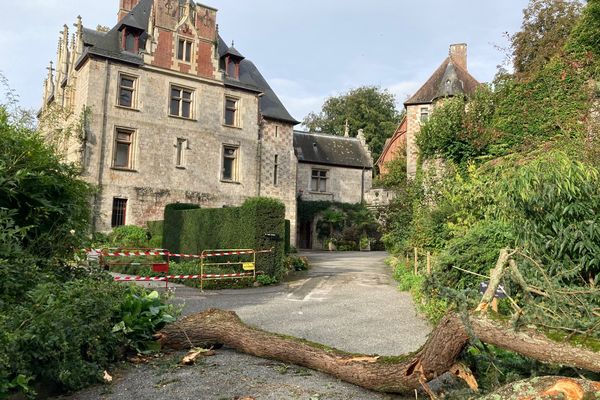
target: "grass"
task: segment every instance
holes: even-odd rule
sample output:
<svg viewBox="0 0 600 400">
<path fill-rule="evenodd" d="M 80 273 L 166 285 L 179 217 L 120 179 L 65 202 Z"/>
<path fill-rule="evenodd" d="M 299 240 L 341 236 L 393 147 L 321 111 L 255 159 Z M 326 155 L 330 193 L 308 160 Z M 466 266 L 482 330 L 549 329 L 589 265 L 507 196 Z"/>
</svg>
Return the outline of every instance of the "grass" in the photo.
<svg viewBox="0 0 600 400">
<path fill-rule="evenodd" d="M 410 292 L 418 311 L 422 314 L 434 325 L 438 323 L 444 315 L 446 315 L 450 308 L 449 302 L 445 299 L 437 297 L 430 297 L 426 296 L 423 287 L 426 278 L 423 275 L 415 274 L 412 268 L 403 261 L 395 257 L 389 257 L 386 261 L 393 269 L 393 277 L 398 282 L 400 290 Z"/>
</svg>

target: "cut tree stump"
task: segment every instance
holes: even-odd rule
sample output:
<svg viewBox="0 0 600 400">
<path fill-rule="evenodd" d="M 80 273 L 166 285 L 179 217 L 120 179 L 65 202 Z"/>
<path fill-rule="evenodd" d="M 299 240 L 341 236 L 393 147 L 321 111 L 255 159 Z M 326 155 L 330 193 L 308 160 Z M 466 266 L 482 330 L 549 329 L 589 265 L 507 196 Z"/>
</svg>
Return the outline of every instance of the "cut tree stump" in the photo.
<svg viewBox="0 0 600 400">
<path fill-rule="evenodd" d="M 584 400 L 588 399 L 592 400 L 600 397 L 600 383 L 586 380 L 560 377 L 537 377 L 512 383 L 480 399 L 481 400 L 551 400 L 555 399 L 570 400 Z"/>
<path fill-rule="evenodd" d="M 600 353 L 553 341 L 533 331 L 516 332 L 500 322 L 476 315 L 469 318 L 466 322 L 457 314 L 448 314 L 431 333 L 426 343 L 415 353 L 392 357 L 352 354 L 301 339 L 267 332 L 245 325 L 234 312 L 213 309 L 189 316 L 176 323 L 168 325 L 155 336 L 164 348 L 185 349 L 221 344 L 248 354 L 302 366 L 323 372 L 370 390 L 393 393 L 410 393 L 424 385 L 429 381 L 447 372 L 452 372 L 464 347 L 469 343 L 471 334 L 482 341 L 547 363 L 564 365 L 600 373 Z"/>
</svg>

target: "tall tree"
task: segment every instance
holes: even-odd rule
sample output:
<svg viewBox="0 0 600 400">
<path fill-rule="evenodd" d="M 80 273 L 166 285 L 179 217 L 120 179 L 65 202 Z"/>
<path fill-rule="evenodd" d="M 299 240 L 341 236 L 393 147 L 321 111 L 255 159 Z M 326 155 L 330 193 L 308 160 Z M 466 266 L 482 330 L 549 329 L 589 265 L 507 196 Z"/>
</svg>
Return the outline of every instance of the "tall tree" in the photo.
<svg viewBox="0 0 600 400">
<path fill-rule="evenodd" d="M 351 136 L 356 136 L 359 129 L 363 129 L 366 140 L 372 152 L 374 160 L 378 159 L 387 138 L 392 135 L 400 120 L 400 115 L 396 108 L 396 97 L 387 90 L 374 86 L 362 86 L 339 96 L 327 98 L 319 113 L 311 113 L 304 118 L 303 124 L 312 132 L 321 132 L 336 135 L 344 135 L 347 125 Z"/>
<path fill-rule="evenodd" d="M 562 49 L 582 10 L 582 4 L 577 0 L 530 0 L 529 4 L 523 11 L 523 20 L 520 32 L 510 36 L 514 68 L 517 73 L 525 73 L 537 71 L 554 55 Z"/>
</svg>

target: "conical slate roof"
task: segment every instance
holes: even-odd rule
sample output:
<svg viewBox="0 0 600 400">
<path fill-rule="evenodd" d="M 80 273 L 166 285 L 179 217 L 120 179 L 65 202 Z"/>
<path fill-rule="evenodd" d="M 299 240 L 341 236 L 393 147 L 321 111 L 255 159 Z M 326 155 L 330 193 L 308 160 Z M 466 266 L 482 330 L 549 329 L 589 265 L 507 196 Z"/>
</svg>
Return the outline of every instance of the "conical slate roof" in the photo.
<svg viewBox="0 0 600 400">
<path fill-rule="evenodd" d="M 422 87 L 408 100 L 404 103 L 406 106 L 418 104 L 428 104 L 439 98 L 464 94 L 471 95 L 480 84 L 469 72 L 452 61 L 452 57 L 447 57 Z"/>
</svg>

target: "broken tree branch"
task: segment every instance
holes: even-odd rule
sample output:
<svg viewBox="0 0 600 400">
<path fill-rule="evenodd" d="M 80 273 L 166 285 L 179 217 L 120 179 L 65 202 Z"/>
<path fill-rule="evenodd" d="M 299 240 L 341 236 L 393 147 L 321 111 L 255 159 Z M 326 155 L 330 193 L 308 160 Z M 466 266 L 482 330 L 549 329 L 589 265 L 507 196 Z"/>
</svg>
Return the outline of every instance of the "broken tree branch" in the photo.
<svg viewBox="0 0 600 400">
<path fill-rule="evenodd" d="M 423 382 L 429 381 L 453 369 L 463 349 L 470 342 L 469 331 L 481 341 L 548 363 L 565 365 L 600 373 L 600 353 L 553 341 L 533 331 L 516 332 L 504 323 L 477 316 L 471 316 L 468 321 L 468 331 L 460 315 L 450 313 L 438 324 L 423 347 L 415 353 L 393 357 L 384 357 L 352 354 L 300 339 L 267 332 L 245 325 L 235 313 L 214 309 L 186 317 L 176 325 L 168 325 L 156 336 L 165 348 L 186 349 L 190 347 L 186 335 L 196 347 L 218 343 L 251 355 L 295 364 L 328 373 L 340 379 L 368 389 L 385 392 L 408 393 L 421 387 Z"/>
</svg>

